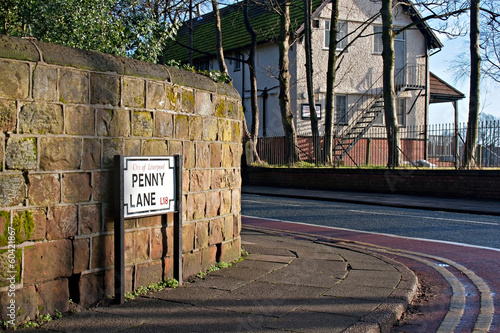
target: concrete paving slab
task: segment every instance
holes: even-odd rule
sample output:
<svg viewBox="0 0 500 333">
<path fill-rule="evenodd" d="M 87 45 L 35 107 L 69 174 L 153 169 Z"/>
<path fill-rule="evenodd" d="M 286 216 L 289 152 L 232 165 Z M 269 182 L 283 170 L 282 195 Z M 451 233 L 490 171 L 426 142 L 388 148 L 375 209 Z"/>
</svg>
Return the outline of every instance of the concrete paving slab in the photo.
<svg viewBox="0 0 500 333">
<path fill-rule="evenodd" d="M 280 318 L 266 325 L 265 327 L 280 330 L 284 330 L 294 332 L 323 333 L 335 333 L 343 331 L 357 322 L 359 318 L 319 312 L 295 311 L 294 312 Z"/>
<path fill-rule="evenodd" d="M 330 313 L 347 316 L 352 316 L 361 318 L 367 315 L 373 311 L 383 303 L 382 299 L 362 299 L 341 297 L 321 296 L 312 301 L 306 305 L 302 306 L 300 310 L 312 312 L 317 312 Z"/>
</svg>

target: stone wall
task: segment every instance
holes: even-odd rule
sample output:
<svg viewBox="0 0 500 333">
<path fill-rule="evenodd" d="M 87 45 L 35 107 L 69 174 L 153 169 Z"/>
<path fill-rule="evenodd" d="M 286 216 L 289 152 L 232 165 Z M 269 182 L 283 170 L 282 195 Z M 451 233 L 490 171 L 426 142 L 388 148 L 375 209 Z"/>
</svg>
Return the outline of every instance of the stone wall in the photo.
<svg viewBox="0 0 500 333">
<path fill-rule="evenodd" d="M 125 58 L 67 48 L 34 41 L 0 36 L 0 265 L 0 299 L 2 320 L 10 320 L 5 304 L 15 301 L 17 322 L 39 314 L 67 311 L 70 299 L 86 306 L 113 294 L 114 243 L 112 197 L 118 193 L 112 182 L 113 155 L 166 155 L 183 154 L 183 276 L 187 277 L 207 269 L 217 261 L 232 261 L 240 256 L 241 124 L 242 117 L 240 97 L 231 86 L 215 83 L 206 77 L 172 68 L 145 63 Z M 173 213 L 164 218 L 154 217 L 126 220 L 125 227 L 126 292 L 172 276 L 173 246 Z M 15 298 L 10 295 L 15 286 Z"/>
<path fill-rule="evenodd" d="M 270 186 L 309 189 L 374 193 L 405 194 L 427 196 L 492 200 L 500 200 L 500 170 L 459 170 L 399 169 L 395 170 L 379 169 L 357 169 L 315 168 L 311 169 L 303 168 L 274 168 L 246 167 L 243 176 L 244 185 Z"/>
</svg>

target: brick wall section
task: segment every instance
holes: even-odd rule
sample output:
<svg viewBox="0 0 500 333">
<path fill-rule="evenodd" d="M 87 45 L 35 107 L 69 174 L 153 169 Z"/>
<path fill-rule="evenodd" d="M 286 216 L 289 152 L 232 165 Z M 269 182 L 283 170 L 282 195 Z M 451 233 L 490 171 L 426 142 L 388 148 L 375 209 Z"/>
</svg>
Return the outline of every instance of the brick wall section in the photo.
<svg viewBox="0 0 500 333">
<path fill-rule="evenodd" d="M 469 171 L 453 170 L 377 170 L 355 169 L 276 169 L 249 167 L 244 171 L 244 184 L 255 185 L 311 189 L 347 191 L 372 193 L 392 193 L 418 195 L 425 195 L 441 197 L 453 197 L 477 199 L 500 200 L 500 170 L 473 170 Z"/>
<path fill-rule="evenodd" d="M 183 155 L 183 235 L 184 277 L 198 273 L 217 261 L 232 261 L 240 256 L 241 130 L 242 121 L 241 102 L 236 91 L 229 85 L 215 83 L 206 77 L 175 69 L 107 55 L 14 38 L 0 36 L 0 256 L 1 272 L 6 272 L 8 254 L 6 227 L 12 223 L 16 226 L 16 303 L 19 321 L 34 317 L 37 310 L 42 314 L 68 310 L 69 299 L 87 306 L 113 293 L 113 219 L 111 201 L 116 192 L 111 181 L 113 155 Z M 173 233 L 173 214 L 165 218 L 153 217 L 125 221 L 126 291 L 172 277 Z M 0 304 L 7 304 L 7 283 L 5 273 L 0 273 Z M 7 321 L 6 308 L 2 306 L 1 317 Z"/>
</svg>

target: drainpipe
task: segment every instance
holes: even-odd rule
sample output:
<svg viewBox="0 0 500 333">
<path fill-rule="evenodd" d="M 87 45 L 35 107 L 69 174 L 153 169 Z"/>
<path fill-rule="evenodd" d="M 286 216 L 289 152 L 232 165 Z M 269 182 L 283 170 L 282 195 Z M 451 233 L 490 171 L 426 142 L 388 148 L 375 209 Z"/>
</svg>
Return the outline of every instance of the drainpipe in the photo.
<svg viewBox="0 0 500 333">
<path fill-rule="evenodd" d="M 267 133 L 266 128 L 266 107 L 268 94 L 268 90 L 267 87 L 265 87 L 262 93 L 263 105 L 262 112 L 263 110 L 263 137 L 266 137 Z"/>
</svg>

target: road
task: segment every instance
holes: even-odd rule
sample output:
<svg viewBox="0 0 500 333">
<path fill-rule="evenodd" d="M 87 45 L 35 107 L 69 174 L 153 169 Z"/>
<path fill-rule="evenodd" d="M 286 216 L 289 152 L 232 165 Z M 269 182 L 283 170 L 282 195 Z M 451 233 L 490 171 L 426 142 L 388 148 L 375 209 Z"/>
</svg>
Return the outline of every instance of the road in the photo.
<svg viewBox="0 0 500 333">
<path fill-rule="evenodd" d="M 395 327 L 392 332 L 500 332 L 500 242 L 498 238 L 500 224 L 498 216 L 475 215 L 413 209 L 406 209 L 310 200 L 243 194 L 242 199 L 242 227 L 253 228 L 315 239 L 365 251 L 381 253 L 401 262 L 414 271 L 422 285 L 424 301 L 420 302 L 415 313 L 409 313 L 405 322 L 401 327 Z"/>
<path fill-rule="evenodd" d="M 428 239 L 495 248 L 500 249 L 500 218 L 496 216 L 480 215 L 409 209 L 345 203 L 274 197 L 248 194 L 242 194 L 242 215 L 304 223 L 309 223 L 317 225 L 401 236 L 407 237 Z"/>
</svg>

